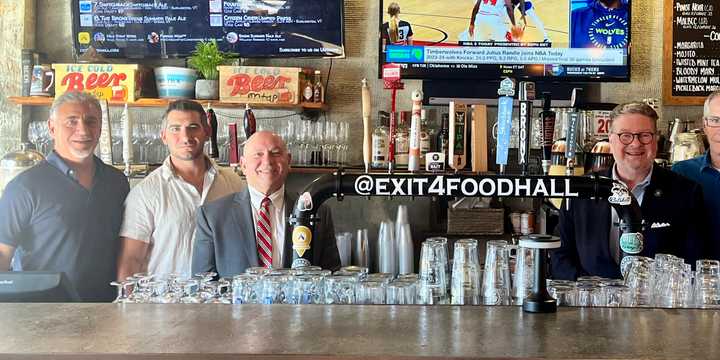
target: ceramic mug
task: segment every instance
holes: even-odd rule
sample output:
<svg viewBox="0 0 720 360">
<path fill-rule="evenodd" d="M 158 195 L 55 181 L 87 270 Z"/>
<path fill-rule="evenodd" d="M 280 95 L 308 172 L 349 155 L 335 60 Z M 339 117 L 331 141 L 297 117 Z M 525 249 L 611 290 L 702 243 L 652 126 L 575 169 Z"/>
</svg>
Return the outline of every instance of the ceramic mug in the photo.
<svg viewBox="0 0 720 360">
<path fill-rule="evenodd" d="M 35 65 L 32 70 L 32 74 L 30 90 L 30 96 L 53 96 L 54 90 L 53 86 L 54 84 L 54 72 L 49 65 Z"/>
</svg>

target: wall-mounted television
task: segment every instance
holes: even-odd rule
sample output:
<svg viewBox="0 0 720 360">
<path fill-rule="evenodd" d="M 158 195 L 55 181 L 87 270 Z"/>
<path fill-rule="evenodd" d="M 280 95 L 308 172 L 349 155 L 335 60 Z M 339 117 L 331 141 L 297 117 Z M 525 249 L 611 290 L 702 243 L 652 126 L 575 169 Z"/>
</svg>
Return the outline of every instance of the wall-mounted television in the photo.
<svg viewBox="0 0 720 360">
<path fill-rule="evenodd" d="M 631 27 L 630 0 L 457 0 L 453 1 L 413 0 L 380 0 L 379 43 L 379 65 L 397 63 L 402 65 L 402 78 L 419 79 L 499 79 L 506 76 L 537 81 L 630 81 L 630 31 Z"/>
<path fill-rule="evenodd" d="M 92 46 L 100 54 L 109 58 L 163 58 L 184 57 L 190 54 L 198 41 L 215 39 L 222 50 L 236 53 L 243 57 L 344 57 L 343 34 L 343 0 L 163 0 L 132 0 L 116 1 L 94 0 L 71 0 L 75 55 L 82 55 Z"/>
</svg>

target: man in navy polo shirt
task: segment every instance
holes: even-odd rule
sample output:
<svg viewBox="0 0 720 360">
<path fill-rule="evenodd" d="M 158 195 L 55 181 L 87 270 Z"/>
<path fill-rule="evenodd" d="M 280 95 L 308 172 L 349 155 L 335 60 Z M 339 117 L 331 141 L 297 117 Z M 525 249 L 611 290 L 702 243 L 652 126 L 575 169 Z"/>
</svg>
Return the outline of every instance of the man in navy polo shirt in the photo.
<svg viewBox="0 0 720 360">
<path fill-rule="evenodd" d="M 672 170 L 689 178 L 702 185 L 705 204 L 709 218 L 707 223 L 715 226 L 720 223 L 720 90 L 712 93 L 705 99 L 703 115 L 704 130 L 709 144 L 709 149 L 703 156 L 679 162 L 673 165 Z M 709 249 L 707 249 L 707 258 L 720 259 L 720 231 L 716 229 L 710 229 Z"/>
<path fill-rule="evenodd" d="M 68 92 L 56 98 L 50 110 L 48 122 L 49 132 L 54 141 L 54 149 L 44 161 L 20 174 L 7 185 L 0 201 L 0 271 L 8 270 L 16 248 L 21 248 L 20 263 L 22 270 L 64 272 L 82 301 L 111 301 L 114 297 L 114 289 L 108 285 L 115 278 L 116 260 L 118 252 L 118 233 L 122 220 L 124 200 L 129 190 L 128 181 L 121 172 L 105 164 L 93 154 L 99 139 L 101 128 L 101 113 L 99 101 L 88 93 Z"/>
</svg>

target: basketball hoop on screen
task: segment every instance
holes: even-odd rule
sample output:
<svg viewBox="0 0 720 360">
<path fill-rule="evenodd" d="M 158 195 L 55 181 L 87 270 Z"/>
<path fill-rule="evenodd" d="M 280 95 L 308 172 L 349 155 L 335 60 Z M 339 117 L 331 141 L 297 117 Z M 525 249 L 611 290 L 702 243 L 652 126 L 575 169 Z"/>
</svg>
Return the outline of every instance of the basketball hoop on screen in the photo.
<svg viewBox="0 0 720 360">
<path fill-rule="evenodd" d="M 382 76 L 384 83 L 384 89 L 397 90 L 404 89 L 404 84 L 401 80 L 401 65 L 393 63 L 382 65 Z"/>
</svg>

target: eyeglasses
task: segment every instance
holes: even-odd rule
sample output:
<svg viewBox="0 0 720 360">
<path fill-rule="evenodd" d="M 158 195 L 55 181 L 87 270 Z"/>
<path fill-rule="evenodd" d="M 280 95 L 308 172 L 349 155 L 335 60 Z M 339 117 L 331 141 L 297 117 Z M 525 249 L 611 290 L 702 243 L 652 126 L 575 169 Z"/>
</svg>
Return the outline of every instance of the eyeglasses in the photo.
<svg viewBox="0 0 720 360">
<path fill-rule="evenodd" d="M 704 118 L 704 119 L 706 126 L 711 127 L 720 127 L 720 116 L 708 116 Z"/>
<path fill-rule="evenodd" d="M 636 136 L 639 142 L 644 145 L 650 144 L 653 141 L 655 134 L 651 132 L 643 132 L 637 133 L 624 132 L 620 133 L 613 133 L 617 135 L 621 143 L 625 145 L 630 145 L 633 141 Z"/>
</svg>

